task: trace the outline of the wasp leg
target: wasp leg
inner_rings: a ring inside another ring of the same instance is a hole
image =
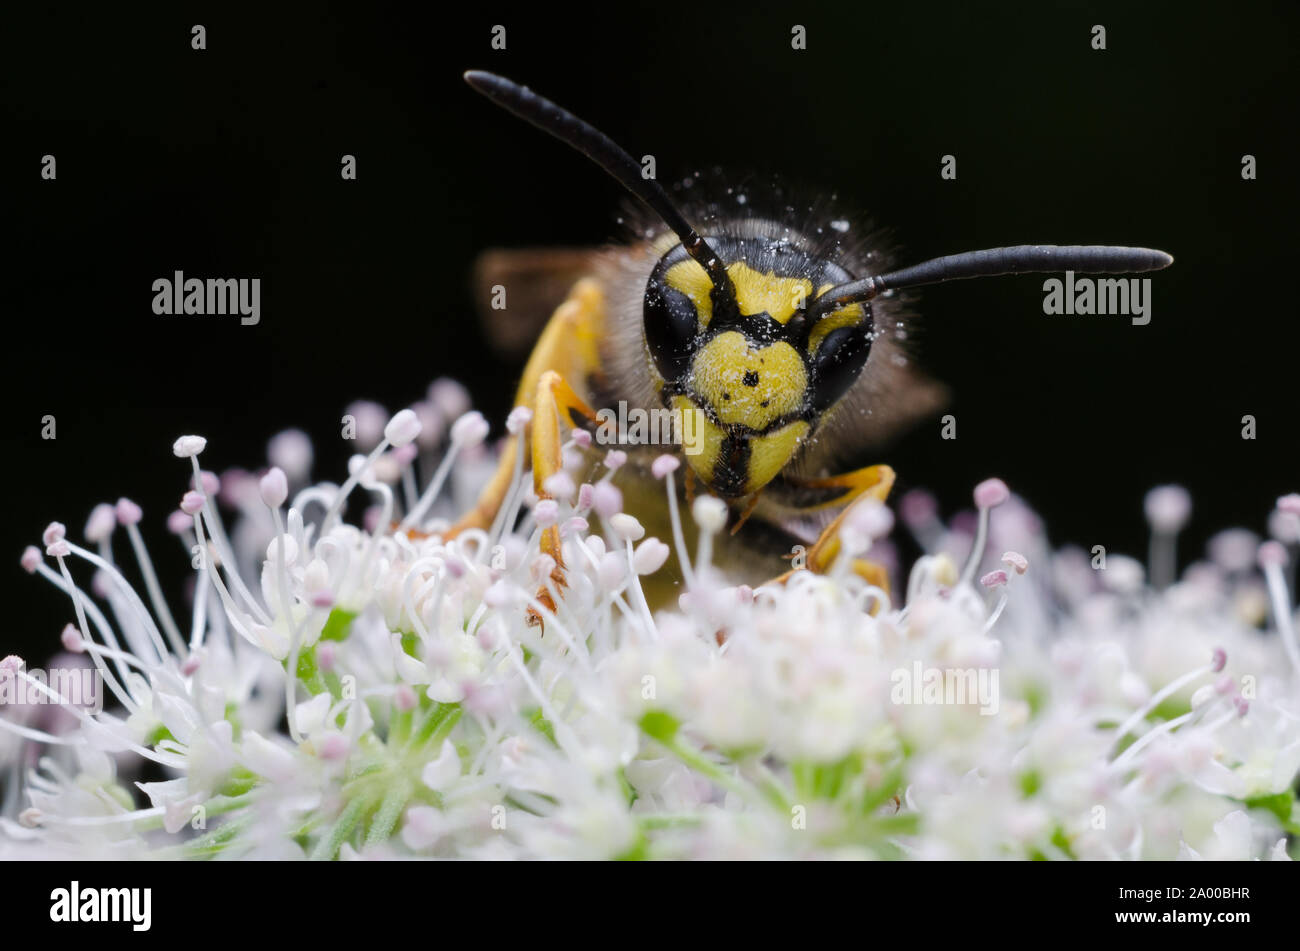
[[[534,490],[539,498],[550,498],[544,487],[547,479],[562,470],[562,425],[573,423],[575,413],[595,424],[597,416],[568,381],[586,381],[601,376],[599,345],[604,323],[604,297],[597,283],[586,278],[575,285],[566,301],[556,310],[528,360],[514,403],[534,410],[526,435],[533,472]],[[513,481],[518,442],[511,439],[491,480],[481,493],[473,509],[448,530],[447,538],[471,528],[485,529],[490,526],[504,502]],[[565,585],[559,528],[553,525],[542,532],[541,551],[555,560],[551,580],[557,589]],[[556,606],[546,586],[541,587],[536,599],[551,612]],[[530,608],[529,623],[539,624],[542,618]]]
[[[598,344],[604,325],[604,301],[602,292],[594,280],[584,279],[576,284],[565,301],[554,313],[534,348],[526,365],[513,404],[535,410],[539,385],[544,372],[553,371],[570,381],[581,381],[601,374]],[[480,494],[475,506],[448,530],[447,537],[451,538],[469,529],[488,529],[504,502],[513,480],[518,441],[511,439],[507,443],[494,474]]]
[[[848,505],[822,532],[817,541],[807,552],[806,567],[818,573],[826,573],[835,562],[841,550],[840,531],[846,517],[854,505],[870,500],[883,503],[893,485],[895,474],[890,466],[876,465],[833,477],[817,479],[786,479],[794,488],[807,491],[809,504],[804,506],[804,511],[812,511],[834,505]],[[853,559],[852,570],[870,584],[889,592],[888,574],[880,564],[864,559]],[[795,572],[789,570],[769,583],[783,584]]]
[[[477,529],[485,530],[489,528],[503,504],[513,481],[515,460],[518,453],[518,443],[514,438],[508,439],[492,477],[479,495],[474,506],[445,532],[446,539],[454,538],[466,530]]]
[[[761,497],[761,492],[754,492],[745,505],[738,519],[729,532],[733,536],[737,534],[752,515],[756,509]]]
[[[595,413],[573,390],[559,373],[549,370],[542,374],[537,387],[531,431],[532,457],[534,490],[539,499],[551,498],[545,487],[546,480],[563,470],[561,418],[565,412],[577,412],[592,421],[596,420]],[[550,578],[557,590],[565,586],[564,570],[559,525],[552,525],[542,531],[540,546],[542,553],[549,555],[555,562]],[[555,611],[554,600],[544,584],[537,593],[537,600],[549,611]],[[529,624],[541,624],[541,617],[530,607]]]

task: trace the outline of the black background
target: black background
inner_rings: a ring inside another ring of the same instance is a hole
[[[128,494],[146,508],[145,530],[173,592],[189,566],[161,524],[184,490],[189,467],[169,452],[177,434],[207,435],[206,468],[262,465],[266,438],[292,424],[317,440],[317,477],[338,479],[348,454],[337,421],[348,402],[366,396],[395,409],[418,399],[435,376],[459,376],[494,423],[504,418],[519,367],[494,359],[475,320],[468,277],[474,256],[488,247],[598,244],[615,236],[619,188],[586,161],[478,98],[458,78],[465,67],[489,68],[531,85],[599,125],[636,155],[653,152],[665,182],[714,164],[837,191],[888,228],[908,262],[963,250],[1026,242],[1139,244],[1170,250],[1178,263],[1154,278],[1154,320],[1042,316],[1041,278],[1001,279],[932,287],[921,294],[923,364],[953,388],[958,440],[941,442],[937,421],[912,432],[886,455],[906,486],[933,488],[951,513],[981,477],[1000,475],[1045,515],[1053,538],[1139,553],[1146,546],[1141,500],[1150,485],[1177,480],[1194,492],[1193,546],[1234,523],[1261,529],[1275,496],[1300,486],[1292,465],[1300,429],[1291,399],[1296,361],[1296,4],[1082,4],[614,4],[348,6],[230,12],[225,4],[173,4],[151,11],[5,9],[1,31],[4,230],[15,243],[4,259],[7,504],[0,532],[7,623],[1,649],[43,654],[69,615],[67,600],[22,573],[16,559],[54,517],[78,536],[92,504]],[[151,282],[179,268],[192,276],[262,277],[262,321],[153,315]],[[341,154],[358,156],[358,181],[340,180]],[[40,180],[40,157],[57,155],[58,181]],[[1258,181],[1240,179],[1242,154],[1258,156]],[[958,156],[958,180],[940,180],[942,154]],[[790,49],[793,23],[807,26],[808,50]],[[509,49],[490,50],[490,29],[505,24]],[[1258,418],[1258,440],[1241,440],[1242,415]],[[207,50],[190,49],[192,24],[207,27]],[[1092,25],[1107,26],[1107,50],[1090,49]],[[44,414],[57,416],[57,440],[39,438]]]
[[[1054,863],[1049,875],[1036,862],[999,863],[993,875],[983,862],[893,862],[889,869],[888,902],[866,906],[872,934],[883,939],[905,939],[936,914],[934,894],[942,895],[944,916],[982,934],[993,924],[1035,925],[1052,913],[1066,917],[1071,934],[1106,938],[1146,936],[1170,941],[1208,933],[1232,941],[1278,933],[1292,922],[1292,882],[1281,867],[1265,862],[1130,863],[1086,862]],[[86,940],[116,936],[132,945],[168,942],[193,934],[196,896],[223,903],[229,912],[209,929],[222,936],[250,921],[250,914],[229,897],[231,872],[226,862],[84,863],[53,861],[24,865],[6,891],[7,924],[16,933]],[[815,895],[815,910],[862,906],[865,876],[845,875],[827,862],[784,869],[776,863],[756,864],[731,861],[721,877],[718,862],[642,863],[569,863],[565,865],[566,880],[578,888],[638,890],[687,886],[694,882],[724,908],[748,908],[757,894],[806,890]],[[411,864],[395,862],[304,863],[293,869],[301,893],[345,889],[347,899],[309,921],[348,947],[374,943],[378,914],[395,893],[413,891]],[[151,887],[151,930],[137,933],[126,923],[50,922],[51,891],[68,888],[75,879],[81,888]],[[457,866],[457,884],[486,891],[536,887],[536,869],[529,863],[464,863]],[[240,883],[278,897],[284,887],[284,869],[278,864],[258,862],[239,866]],[[628,927],[628,916],[615,901],[585,903],[582,924],[609,934]],[[1116,913],[1201,914],[1249,914],[1249,921],[1198,923],[1116,921]],[[504,939],[535,940],[540,922],[525,914],[511,914],[493,922],[493,933]],[[728,930],[739,940],[762,939],[771,928],[767,919],[739,914]],[[1167,891],[1180,888],[1183,897],[1150,901],[1118,897],[1122,889]],[[1244,891],[1242,898],[1191,899],[1192,890],[1230,889]],[[667,915],[652,919],[664,928],[681,921]]]

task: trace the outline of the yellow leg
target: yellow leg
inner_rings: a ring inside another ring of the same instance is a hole
[[[540,500],[551,497],[544,487],[547,479],[563,469],[561,420],[564,411],[576,411],[594,422],[596,418],[594,411],[580,398],[559,373],[549,370],[542,374],[537,386],[531,430],[532,459],[534,490]],[[553,558],[555,566],[551,574],[551,580],[558,590],[565,585],[559,526],[553,525],[543,530],[541,538],[541,551]],[[542,586],[536,598],[551,612],[556,608],[548,588]],[[530,623],[536,624],[542,621],[535,611],[529,610]]]
[[[822,574],[831,568],[841,550],[840,532],[845,518],[855,505],[870,499],[883,503],[893,485],[895,474],[889,466],[877,465],[830,478],[806,480],[789,480],[797,485],[808,488],[829,490],[842,489],[830,502],[823,502],[813,508],[822,508],[828,505],[848,503],[844,509],[824,530],[807,554],[806,568]],[[852,570],[867,582],[889,593],[888,573],[879,564],[863,559],[853,559]],[[772,583],[783,583],[792,575],[792,570],[774,579]]]
[[[541,376],[549,371],[559,373],[565,380],[580,384],[601,371],[598,344],[604,326],[604,298],[599,286],[589,278],[575,284],[566,300],[555,312],[533,350],[524,370],[513,405],[535,409]],[[504,501],[513,479],[517,442],[510,439],[493,476],[481,493],[474,507],[450,528],[448,538],[472,528],[488,529]]]
[[[491,479],[479,495],[474,507],[457,521],[447,532],[447,537],[452,538],[469,529],[485,530],[489,528],[505,500],[514,476],[513,471],[518,450],[518,442],[514,439],[509,439],[499,461],[498,465]]]
[[[582,386],[601,373],[599,347],[604,325],[604,298],[597,282],[586,278],[575,285],[564,303],[554,313],[528,360],[515,399],[515,406],[527,406],[534,412],[525,438],[532,464],[534,489],[539,498],[549,497],[543,486],[548,478],[562,469],[563,426],[569,423],[575,411],[595,423],[596,415],[571,384]],[[474,507],[447,531],[450,538],[470,528],[486,529],[491,525],[506,498],[513,480],[518,441],[510,440],[494,474],[481,493]],[[553,558],[556,566],[550,578],[557,589],[565,585],[559,528],[553,525],[542,532],[541,551]],[[544,585],[536,597],[549,610],[555,610],[554,600]],[[530,610],[530,623],[541,623],[540,615]]]

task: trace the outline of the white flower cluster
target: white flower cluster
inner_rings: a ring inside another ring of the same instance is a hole
[[[572,465],[539,503],[522,468],[492,530],[441,536],[490,463],[485,422],[456,385],[440,381],[422,404],[389,417],[370,403],[351,408],[362,448],[344,485],[308,484],[312,446],[300,432],[275,437],[264,474],[202,471],[203,438],[184,436],[172,448],[193,469],[191,487],[167,523],[193,558],[197,584],[180,623],[158,584],[131,501],[94,509],[78,546],[56,522],[22,565],[66,593],[73,606],[57,663],[92,667],[115,702],[109,712],[90,712],[31,675],[18,657],[0,660],[0,685],[21,683],[49,702],[0,707],[0,857],[469,858],[1285,858],[1300,817],[1292,812],[1300,752],[1300,675],[1286,571],[1300,541],[1300,497],[1280,499],[1270,542],[1227,532],[1176,581],[1172,544],[1190,509],[1185,492],[1169,486],[1151,493],[1152,581],[1138,562],[1102,552],[1050,551],[1037,518],[996,479],[975,489],[977,516],[942,522],[931,498],[914,492],[899,501],[902,522],[927,549],[892,596],[855,573],[855,558],[887,558],[894,518],[878,503],[858,503],[845,519],[840,557],[827,574],[796,570],[784,585],[734,586],[712,559],[712,540],[727,516],[717,499],[695,500],[699,549],[688,553],[679,528],[673,458],[655,462],[676,527],[673,540],[647,538],[611,479],[626,457],[611,451],[590,484],[576,484],[592,455],[587,434],[575,431],[564,450]],[[687,580],[678,604],[651,613],[639,579],[663,567],[672,546]],[[538,539],[552,525],[561,531],[568,587],[558,592]],[[138,593],[121,571],[112,544],[125,535],[144,586]],[[359,489],[374,500],[359,526],[341,520],[346,501]],[[515,411],[506,438],[523,441],[528,413]],[[540,586],[552,586],[554,612],[536,598]]]

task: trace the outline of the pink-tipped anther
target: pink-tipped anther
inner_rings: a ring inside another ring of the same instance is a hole
[[[1002,569],[996,569],[981,577],[980,584],[987,588],[1003,586],[1008,583],[1009,577],[1006,571]]]
[[[1002,557],[1002,563],[1020,575],[1024,575],[1029,567],[1027,559],[1019,553],[1014,551],[1007,551]]]
[[[533,510],[534,519],[540,528],[548,528],[555,524],[558,519],[559,511],[558,503],[552,499],[544,499],[539,501]]]
[[[118,523],[124,526],[136,525],[141,521],[143,514],[139,505],[126,498],[120,498],[117,502],[115,508],[115,514]]]
[[[68,652],[76,654],[85,652],[85,645],[81,633],[74,624],[68,622],[63,629],[60,636],[60,640],[62,645]]]
[[[1176,533],[1186,524],[1191,514],[1191,497],[1185,488],[1175,485],[1166,485],[1157,487],[1148,492],[1144,501],[1144,509],[1147,520],[1155,532],[1165,534]]]
[[[284,471],[278,467],[272,467],[259,479],[259,489],[262,500],[269,508],[277,509],[284,504],[288,497],[288,480]]]
[[[489,430],[489,425],[483,415],[477,411],[471,411],[460,416],[453,425],[451,429],[451,439],[453,444],[459,447],[467,448],[480,444],[487,437]]]
[[[524,406],[519,406],[512,409],[507,418],[506,424],[507,432],[513,435],[516,435],[525,429],[530,422],[533,416],[532,410]]]
[[[191,477],[191,487],[199,489],[206,495],[210,497],[214,497],[220,492],[220,478],[214,473],[207,470],[201,470],[198,478],[199,484],[195,484],[194,477]]]
[[[1276,541],[1271,540],[1260,544],[1257,554],[1257,560],[1261,567],[1280,566],[1285,564],[1287,559],[1286,549],[1282,544]]]
[[[1000,505],[1007,501],[1010,496],[1009,487],[999,478],[990,478],[978,484],[974,489],[973,496],[976,506],[981,509],[989,509]]]
[[[571,500],[576,492],[576,486],[572,477],[566,472],[562,470],[546,478],[543,483],[543,490],[550,497],[566,501]]]
[[[655,479],[663,479],[669,474],[677,470],[680,466],[680,462],[675,455],[665,453],[660,455],[653,460],[651,470]]]
[[[905,524],[913,528],[919,528],[928,524],[937,518],[938,510],[937,502],[933,495],[923,490],[915,489],[903,495],[899,501],[899,513]]]
[[[615,486],[607,482],[600,482],[593,488],[593,508],[602,519],[608,519],[622,510],[623,504],[622,492]]]
[[[107,539],[112,533],[117,521],[113,506],[102,502],[94,507],[85,525],[84,534],[88,541],[97,544]]]

